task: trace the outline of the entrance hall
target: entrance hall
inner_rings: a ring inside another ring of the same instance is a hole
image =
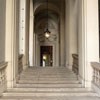
[[[100,7],[99,0],[0,0],[0,99],[3,100],[99,100],[100,98],[100,55],[99,57],[100,52],[99,45],[100,45],[99,32],[100,29],[99,24],[99,17]]]

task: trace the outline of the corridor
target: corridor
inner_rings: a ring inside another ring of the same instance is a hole
[[[62,67],[64,68],[44,67],[34,67],[32,68],[28,68],[21,73],[19,80],[14,88],[10,89],[9,89],[4,93],[3,94],[3,98],[2,96],[1,100],[99,100],[98,95],[90,89],[88,88],[83,88],[81,83],[78,81],[77,76],[72,71],[67,69],[68,68]]]
[[[99,0],[0,0],[0,100],[100,100],[100,41],[100,21],[99,23],[100,15],[100,4]]]

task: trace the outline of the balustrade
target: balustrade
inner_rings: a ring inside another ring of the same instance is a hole
[[[73,63],[72,70],[78,75],[79,66],[78,65],[78,55],[76,54],[72,54],[73,59]]]
[[[7,62],[4,62],[0,63],[0,95],[2,95],[2,94],[7,88],[7,83],[6,76],[6,72]]]
[[[93,70],[93,83],[99,87],[100,89],[100,63],[94,62],[91,63]]]
[[[23,54],[21,54],[20,56],[19,54],[18,63],[18,69],[19,75],[23,70]]]

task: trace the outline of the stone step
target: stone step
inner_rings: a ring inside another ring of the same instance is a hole
[[[16,87],[24,87],[28,88],[37,87],[43,87],[41,88],[48,87],[57,87],[61,88],[65,87],[63,88],[70,87],[75,87],[79,88],[83,86],[80,84],[64,84],[60,83],[62,84],[56,83],[58,84],[54,83],[56,84],[53,83],[53,84],[48,83],[50,84],[43,84],[39,83],[41,84],[37,83],[39,84],[16,84]]]
[[[36,76],[34,77],[38,76],[49,77],[58,77],[56,76],[61,77],[59,76],[68,77],[75,77],[73,76],[78,77],[74,74],[54,74],[56,75],[50,74],[23,74],[22,72],[21,76]]]
[[[0,100],[100,100],[100,98],[96,96],[75,96],[77,97],[73,96],[69,97],[70,96],[64,96],[62,97],[58,96],[54,96],[44,97],[46,96],[42,97],[44,96],[40,97],[34,97],[26,96],[28,97],[16,96],[7,96],[0,98]]]
[[[38,75],[36,74],[45,75],[77,75],[74,73],[68,73],[62,72],[64,73],[60,73],[54,72],[56,73],[48,72],[44,73],[40,72],[31,72],[33,73],[29,72],[23,72],[20,74],[29,75]]]
[[[50,77],[54,76],[52,77],[61,76],[67,77],[70,76],[68,77],[74,76],[78,77],[74,74],[44,74],[40,73],[39,75],[39,73],[35,74],[28,73],[28,74],[23,73],[20,75],[24,76],[22,75],[29,76],[48,76],[46,77],[52,76]]]
[[[55,73],[55,72],[60,73],[66,72],[64,73],[68,72],[66,73],[72,73],[74,72],[69,70],[63,69],[64,70],[60,69],[34,69],[32,70],[25,70],[22,72],[37,72],[35,71],[40,72],[46,73],[46,71],[50,73],[50,72]],[[59,70],[60,70],[60,71],[59,72]]]
[[[63,73],[68,74],[74,74],[74,72],[70,71],[60,71],[48,70],[34,70],[32,71],[24,71],[21,73],[29,73],[34,74],[38,73],[47,74],[52,74],[50,73],[55,74],[57,73],[58,74],[65,74]]]
[[[62,79],[60,80],[71,79],[79,79],[76,77],[60,77],[62,76],[58,77],[47,77],[43,76],[45,77],[39,76],[35,77],[31,76],[20,76],[20,79],[48,79],[46,80],[50,79],[53,80],[51,79],[55,80],[59,79],[58,80]]]
[[[53,72],[55,73],[49,72],[44,73],[40,72],[24,72],[21,74],[28,75],[38,75],[36,74],[45,75],[55,75],[53,76],[58,75],[75,75],[75,73],[64,73],[66,72],[61,73]]]
[[[36,72],[40,71],[45,73],[45,71],[52,72],[58,72],[60,73],[65,72],[69,72],[67,73],[73,72],[73,71],[66,69],[35,69],[31,70],[25,70],[22,72],[33,72],[38,71]],[[61,71],[59,71],[59,70],[60,70]]]
[[[25,80],[30,81],[28,80],[39,81],[77,81],[79,79],[75,78],[39,78],[41,77],[35,78],[31,78],[25,77],[21,77],[20,80]]]
[[[52,77],[46,76],[35,76],[37,77],[31,76],[20,76],[20,78],[34,78],[47,79],[57,79],[55,78],[60,79],[67,79],[72,78],[79,79],[75,76],[69,77],[66,76],[66,77],[61,76],[57,77],[56,76],[54,77],[50,76]]]
[[[49,70],[47,69],[51,70],[55,69],[56,70],[64,70],[71,71],[71,70],[65,67],[59,67],[61,66],[57,67],[38,67],[28,68],[25,70],[43,70],[41,69],[45,70]]]
[[[40,97],[36,97],[24,96],[26,97],[20,96],[6,96],[1,98],[0,99],[1,100],[100,100],[100,98],[96,96],[81,96],[83,97],[79,96],[75,96],[77,97],[73,96],[69,97],[70,96],[62,96],[64,97],[58,96],[52,96],[46,97],[44,96]]]
[[[22,72],[33,72],[38,71],[45,72],[45,69],[46,71],[59,72],[72,72],[74,71],[64,68],[66,69],[59,68],[61,69],[53,68],[47,68],[49,69],[45,68],[38,69],[40,68],[34,69],[35,68],[31,69],[26,69]]]
[[[35,68],[31,69],[26,69],[22,72],[27,72],[31,71],[29,72],[38,71],[45,72],[46,69],[46,71],[59,72],[73,72],[73,71],[66,68]]]
[[[71,84],[69,83],[74,84],[75,82],[75,84],[80,82],[76,80],[77,81],[73,80],[52,80],[54,81],[48,80],[40,80],[36,79],[38,80],[27,80],[29,81],[25,80],[19,80],[18,84],[19,83],[32,83],[30,84],[34,83],[39,84],[37,83],[41,84],[39,83],[44,84],[42,83],[46,84],[47,82],[47,84],[52,83],[57,83],[55,84],[59,83],[62,84],[60,83],[65,84]]]
[[[46,92],[44,91],[49,92],[54,92],[52,91],[59,92],[89,92],[94,91],[88,88],[11,88],[13,89],[8,89],[7,92],[16,92],[14,91],[19,92],[24,92],[22,91],[27,92],[36,92],[34,91],[38,92],[42,91],[40,92]]]
[[[91,97],[93,98],[99,96],[90,89],[82,88],[82,86],[77,79],[77,77],[73,72],[68,70],[65,68],[41,68],[37,67],[39,68],[29,68],[23,72],[22,73],[20,76],[20,80],[19,81],[16,85],[16,87],[12,89],[8,89],[4,94],[3,92],[3,96],[0,100],[30,100],[82,100],[84,96],[84,99],[84,100],[88,100],[85,97]],[[71,98],[71,97],[75,97],[72,99]],[[76,99],[79,98],[81,99]],[[91,98],[90,100],[92,100]],[[99,100],[98,98],[97,100]]]
[[[51,69],[47,69],[43,68],[45,69],[33,69],[31,70],[27,69],[22,72],[37,72],[35,71],[40,72],[38,71],[46,73],[46,71],[49,72],[53,72],[51,73],[55,72],[59,72],[60,73],[64,72],[67,73],[65,72],[71,73],[69,72],[73,73],[73,71],[66,69],[53,69],[55,68]]]
[[[33,71],[23,71],[23,73],[33,73],[31,74],[38,72],[36,73],[41,73],[45,74],[46,73],[51,74],[49,73],[57,74],[55,73],[59,74],[57,73],[61,74],[64,74],[65,72],[65,74],[69,73],[70,74],[75,73],[71,71],[59,71],[47,70],[35,70]]]
[[[22,74],[19,76],[23,76],[32,77],[30,76],[35,77],[78,77],[75,75],[58,75],[60,74],[56,75],[44,75],[40,74],[32,75]]]
[[[18,97],[19,96],[28,97],[26,96],[35,97],[33,96],[38,97],[46,96],[44,97],[55,96],[61,96],[59,97],[68,96],[99,96],[95,93],[91,93],[93,92],[87,93],[82,92],[78,93],[74,93],[72,92],[70,93],[68,92],[69,93],[65,92],[55,93],[57,92],[53,93],[44,92],[40,92],[28,93],[30,92],[26,93],[24,92],[20,93],[22,92],[18,93],[17,92],[15,93],[11,92],[13,93],[9,92],[7,93],[3,93],[3,96],[13,96],[11,97],[15,96]]]

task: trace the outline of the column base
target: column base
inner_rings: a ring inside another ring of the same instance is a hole
[[[78,74],[78,79],[80,82],[81,84],[82,82],[82,87],[89,88],[91,88],[92,81],[90,80],[86,80],[79,75]]]
[[[14,86],[15,81],[11,80],[7,80],[7,88],[13,88]]]

